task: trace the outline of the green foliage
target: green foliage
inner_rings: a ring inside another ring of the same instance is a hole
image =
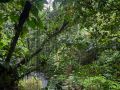
[[[35,0],[32,4],[32,8],[29,17],[24,25],[23,30],[20,35],[19,41],[18,41],[15,52],[14,52],[10,62],[10,65],[12,68],[24,58],[26,60],[24,65],[23,65],[15,71],[19,76],[26,75],[27,72],[31,72],[34,70],[45,73],[45,75],[49,78],[49,82],[48,87],[54,89],[57,83],[62,82],[62,86],[67,86],[68,90],[72,88],[80,90],[109,90],[107,89],[114,90],[120,90],[119,84],[120,80],[120,24],[119,22],[120,18],[120,14],[119,10],[120,6],[120,0],[54,0],[53,5],[53,10],[48,9],[44,9],[44,2],[47,0]],[[14,35],[16,31],[14,31],[15,26],[18,22],[20,14],[26,0],[10,0],[1,0],[0,3],[0,66],[1,64],[5,65],[3,60],[5,59],[10,45],[10,41]],[[26,81],[20,81],[20,83],[22,90],[28,90],[26,89],[32,90],[37,88],[36,83],[34,87],[35,79],[31,78]],[[70,23],[62,34],[58,35],[53,35],[54,38],[50,39],[49,36],[61,28],[63,21],[67,21]],[[41,53],[38,54],[32,54],[37,51]],[[32,59],[32,55],[36,56]],[[6,75],[6,77],[10,77],[10,75]],[[8,1],[10,3],[4,3]],[[41,84],[37,78],[39,84]],[[11,80],[8,78],[9,82]]]
[[[83,80],[82,85],[84,86],[85,90],[90,90],[88,89],[97,90],[119,90],[120,88],[120,84],[116,82],[109,80],[108,81],[105,77],[101,76],[97,76],[93,77],[88,77],[88,78]]]
[[[117,81],[119,82],[120,80],[120,75],[119,77],[120,71],[120,52],[119,51],[115,51],[109,50],[110,51],[106,50],[108,51],[103,52],[101,56],[100,55],[100,59],[98,63],[98,64],[101,70],[101,72],[106,78]]]

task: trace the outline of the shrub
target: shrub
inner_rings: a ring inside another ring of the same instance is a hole
[[[28,79],[24,79],[19,82],[19,90],[41,90],[42,86],[42,81],[36,77],[29,77]]]

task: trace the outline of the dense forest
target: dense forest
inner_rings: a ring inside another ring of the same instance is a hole
[[[0,0],[0,90],[120,90],[120,0]],[[47,81],[47,85],[43,86],[43,82],[39,77],[41,72]]]

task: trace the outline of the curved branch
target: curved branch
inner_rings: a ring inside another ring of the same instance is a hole
[[[45,39],[39,48],[40,49],[38,49],[32,54],[28,57],[21,60],[16,66],[16,68],[20,67],[25,64],[29,62],[30,60],[31,59],[35,56],[42,51],[46,43],[49,42],[52,38],[57,36],[58,35],[63,31],[64,31],[68,24],[67,20],[66,22],[65,20],[64,22],[60,29],[56,29],[55,32],[47,36],[49,37]]]

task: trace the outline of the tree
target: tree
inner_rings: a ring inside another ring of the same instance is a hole
[[[22,67],[24,65],[30,61],[30,59],[31,59],[40,52],[41,52],[41,51],[46,43],[52,38],[54,37],[63,31],[68,24],[68,22],[66,21],[64,21],[63,25],[58,29],[56,31],[49,35],[48,36],[43,42],[41,46],[32,54],[26,58],[24,58],[15,64],[13,65],[11,65],[11,59],[12,55],[15,50],[16,45],[18,41],[18,37],[19,38],[21,33],[23,29],[23,26],[26,20],[28,19],[30,10],[31,10],[32,3],[30,1],[26,1],[24,7],[24,8],[21,14],[20,13],[20,17],[18,23],[19,24],[15,24],[15,35],[11,41],[10,47],[7,54],[6,53],[6,57],[3,63],[0,63],[0,80],[4,82],[1,82],[0,85],[0,89],[11,90],[15,89],[15,90],[17,89],[17,85],[18,81],[33,70],[37,69],[36,68],[36,67],[25,73],[22,74],[24,75],[19,75],[18,73],[18,69]]]
[[[25,76],[33,71],[40,70],[44,71],[50,77],[54,75],[60,76],[65,75],[69,76],[72,74],[79,74],[80,68],[83,75],[88,76],[83,72],[90,69],[90,72],[86,73],[91,75],[92,71],[95,72],[90,65],[93,61],[98,60],[99,56],[106,50],[110,49],[119,51],[119,26],[120,28],[119,21],[119,4],[120,2],[116,0],[115,2],[108,0],[102,1],[104,0],[91,1],[93,0],[55,0],[53,3],[53,11],[47,10],[42,10],[44,1],[43,0],[33,1],[15,0],[5,4],[1,3],[0,5],[1,9],[0,16],[1,17],[0,24],[0,82],[0,89],[11,90],[9,89],[16,90],[16,88],[19,80]],[[34,65],[38,59],[39,60],[38,65]],[[20,11],[18,11],[24,7],[21,14]],[[95,75],[102,74],[97,72],[96,72]],[[38,40],[34,43],[33,39]],[[87,68],[83,65],[88,65]],[[26,36],[32,36],[32,38]],[[37,44],[34,48],[35,43]],[[11,43],[9,44],[10,39]],[[45,64],[49,64],[48,66]],[[52,67],[52,71],[51,68],[48,67]]]

